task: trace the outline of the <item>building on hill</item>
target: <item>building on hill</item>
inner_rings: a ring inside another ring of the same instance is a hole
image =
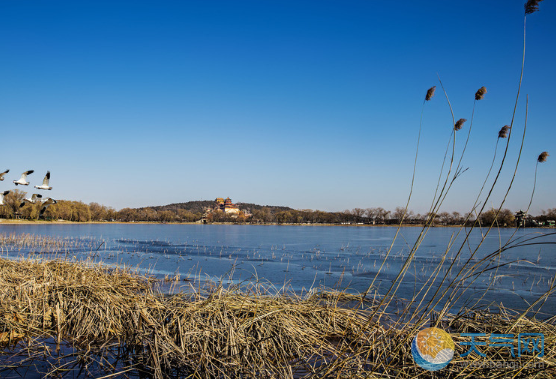
[[[227,215],[229,215],[233,217],[243,215],[239,208],[236,204],[233,204],[231,198],[227,197],[226,199],[222,198],[216,198],[213,206],[207,208],[206,216],[216,211],[220,211]]]
[[[232,200],[228,197],[224,200],[224,204],[219,204],[220,208],[224,213],[229,214],[239,214],[240,211],[238,206],[237,205],[232,203]],[[218,200],[221,198],[217,199]]]
[[[239,205],[233,203],[230,197],[225,198],[216,198],[212,206],[205,207],[205,212],[201,221],[204,223],[217,222],[225,222],[229,221],[238,222],[244,222],[253,216],[248,209],[240,210]]]

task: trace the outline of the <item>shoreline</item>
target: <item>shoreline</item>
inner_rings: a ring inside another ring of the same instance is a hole
[[[90,221],[84,222],[60,220],[55,221],[31,220],[0,219],[0,225],[55,225],[80,224],[84,225],[91,224],[115,224],[164,225],[230,225],[269,226],[289,226],[312,227],[318,226],[333,227],[387,227],[391,228],[406,227],[424,227],[424,224],[404,224],[400,225],[396,224],[343,224],[321,223],[244,223],[222,222],[205,223],[199,222],[166,222],[144,221],[131,222],[119,221]],[[472,227],[462,225],[434,225],[435,228],[451,228]],[[554,226],[537,226],[535,227],[521,227],[524,229],[554,229]],[[510,228],[515,229],[515,226],[497,226],[497,228]]]

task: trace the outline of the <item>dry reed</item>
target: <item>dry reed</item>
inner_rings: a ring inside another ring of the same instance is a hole
[[[545,162],[548,156],[549,156],[548,152],[545,151],[541,153],[538,157],[537,161],[540,163],[541,163]]]
[[[395,376],[406,378],[424,372],[413,363],[409,341],[416,332],[430,322],[449,330],[456,342],[461,341],[458,333],[473,331],[496,333],[540,332],[545,334],[544,370],[529,368],[521,373],[516,369],[506,373],[523,377],[549,377],[556,374],[555,320],[540,321],[515,314],[502,308],[499,312],[464,311],[458,315],[444,315],[438,320],[397,323],[384,310],[377,310],[375,302],[358,294],[325,290],[311,291],[304,296],[281,292],[273,294],[257,284],[225,288],[217,283],[206,292],[163,294],[157,291],[152,278],[138,275],[126,270],[106,267],[88,262],[76,263],[62,260],[0,259],[0,341],[3,346],[3,358],[17,351],[33,362],[44,359],[40,344],[50,337],[59,345],[71,346],[72,352],[52,361],[50,370],[41,374],[52,377],[65,373],[73,375],[79,370],[88,376],[119,375],[130,377],[179,378],[305,378],[332,377],[353,378]],[[445,372],[447,377],[473,373],[474,377],[490,377],[492,373],[485,370],[474,371],[473,367],[459,368],[458,364],[449,366]],[[1,364],[0,375],[15,369],[13,364]],[[508,358],[503,352],[496,356],[502,360]],[[375,322],[378,311],[382,322]],[[475,362],[479,359],[471,357],[467,362]]]
[[[436,86],[430,87],[427,91],[425,100],[427,101],[431,100],[434,95],[436,88]]]
[[[454,128],[457,131],[462,129],[463,125],[467,120],[463,118],[461,118],[455,123]]]
[[[475,95],[475,100],[482,100],[487,92],[487,91],[486,87],[482,86],[479,90],[478,89]]]
[[[258,285],[242,289],[215,286],[207,296],[200,293],[165,295],[155,290],[151,279],[120,269],[112,269],[88,263],[79,264],[61,260],[43,260],[21,259],[16,261],[0,259],[0,285],[3,289],[0,298],[0,342],[5,345],[24,344],[30,338],[55,338],[59,343],[65,341],[78,351],[75,360],[80,362],[105,356],[107,347],[115,343],[134,357],[135,364],[121,368],[125,370],[141,368],[142,372],[156,378],[185,376],[209,378],[218,377],[292,377],[293,373],[312,375],[318,367],[337,356],[340,346],[357,346],[368,345],[370,340],[385,332],[378,324],[362,332],[366,319],[364,311],[338,306],[344,301],[359,301],[361,297],[340,292],[321,291],[302,297],[292,294],[272,294]],[[353,365],[361,364],[356,358]]]
[[[539,3],[544,0],[528,0],[525,5],[525,14],[530,14],[535,12],[538,11]]]
[[[506,138],[508,137],[508,133],[510,129],[510,126],[508,125],[504,125],[500,130],[498,134],[498,138]]]

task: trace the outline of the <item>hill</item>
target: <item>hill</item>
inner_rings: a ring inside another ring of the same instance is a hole
[[[160,206],[143,207],[138,209],[150,208],[157,211],[169,211],[176,212],[181,209],[186,210],[193,213],[203,213],[207,207],[213,208],[215,204],[215,200],[204,200],[202,201],[192,201],[181,203],[176,203]],[[281,206],[261,205],[250,203],[244,203],[238,202],[237,204],[240,210],[247,210],[252,212],[266,208],[270,209],[270,212],[273,213],[283,211],[293,210],[292,208],[285,206]]]
[[[273,213],[281,211],[287,211],[292,210],[294,209],[286,206],[259,205],[251,203],[246,203],[238,202],[237,204],[240,209],[243,210],[248,210],[251,212],[255,211],[260,210],[263,208],[267,208],[270,209],[271,213]]]

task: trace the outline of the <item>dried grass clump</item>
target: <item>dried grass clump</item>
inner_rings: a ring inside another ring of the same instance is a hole
[[[556,339],[556,327],[554,318],[546,321],[540,321],[533,318],[523,317],[519,313],[500,306],[493,311],[483,310],[467,310],[456,316],[451,316],[438,323],[438,327],[458,332],[450,334],[456,344],[456,353],[453,360],[447,368],[447,377],[466,376],[470,377],[487,378],[503,375],[503,377],[532,378],[552,378],[556,373],[556,350],[554,346]],[[524,354],[521,359],[517,358],[517,344],[514,352],[516,357],[512,357],[509,347],[501,348],[489,341],[490,336],[504,334],[513,336],[512,340],[516,341],[519,333],[542,333],[544,337],[544,358]],[[460,333],[483,333],[487,336],[475,338],[479,341],[487,341],[488,347],[479,347],[486,356],[485,358],[472,354],[464,358],[459,356],[470,348],[460,343],[464,341],[469,341],[469,337],[462,337]],[[504,362],[515,365],[499,370],[493,370],[490,366],[496,367],[497,362]],[[526,363],[530,363],[527,367],[523,367]],[[521,365],[517,365],[517,359]]]
[[[0,248],[10,250],[13,252],[18,251],[25,251],[30,255],[36,254],[40,255],[45,254],[56,254],[75,249],[92,249],[91,240],[66,238],[34,235],[29,233],[19,234],[12,233],[10,234],[0,234]]]
[[[545,151],[541,153],[538,157],[538,162],[541,163],[545,162],[546,161],[548,156],[549,156],[548,152]]]
[[[27,260],[12,261],[0,259],[0,336],[3,347],[0,377],[22,365],[9,360],[15,356],[13,345],[19,341],[19,355],[28,354],[25,364],[34,365],[47,355],[51,369],[41,374],[51,377],[65,373],[73,377],[127,377],[180,378],[321,378],[328,377],[351,378],[386,377],[412,378],[425,372],[412,360],[411,341],[419,330],[429,326],[437,326],[449,332],[456,343],[457,353],[452,363],[442,371],[444,377],[469,376],[487,379],[499,371],[458,366],[458,363],[480,361],[478,357],[460,358],[463,348],[460,332],[509,334],[528,333],[545,333],[545,354],[542,368],[510,369],[503,373],[508,376],[547,378],[556,375],[556,333],[555,318],[541,322],[501,308],[496,313],[476,310],[422,320],[417,323],[395,321],[372,301],[368,308],[360,295],[322,289],[311,291],[305,296],[283,293],[272,294],[259,285],[237,286],[226,289],[217,283],[206,296],[198,292],[167,295],[154,291],[152,280],[123,270],[56,260],[47,261]],[[71,347],[71,353],[55,356],[43,341],[48,338]],[[507,349],[488,351],[490,360],[510,360]]]
[[[433,377],[452,378],[496,378],[500,377],[525,378],[553,378],[556,374],[556,329],[555,320],[541,321],[531,318],[522,317],[517,313],[501,307],[494,311],[478,310],[465,310],[457,315],[447,314],[440,319],[432,317],[417,324],[407,322],[385,329],[384,334],[371,340],[371,344],[359,347],[358,352],[366,355],[365,370],[353,371],[349,377],[358,378],[379,378],[394,377],[398,378]],[[484,337],[475,338],[479,341],[489,341],[489,337],[494,334],[513,334],[517,340],[518,333],[543,333],[545,337],[545,357],[524,356],[520,363],[528,362],[533,364],[524,368],[515,364],[517,358],[511,357],[509,349],[492,346],[485,349],[483,345],[478,347],[487,355],[485,358],[472,354],[466,357],[460,356],[470,348],[460,342],[469,341],[469,337],[461,336],[461,333],[486,333]],[[448,332],[455,343],[456,352],[449,365],[434,375],[418,366],[413,359],[411,351],[412,340],[419,331],[431,326],[438,327]],[[321,370],[322,377],[337,377],[335,370],[339,363],[334,361]],[[496,362],[508,362],[515,365],[502,369],[490,369],[491,361],[496,368]]]
[[[487,91],[486,87],[482,86],[476,93],[475,96],[475,100],[482,100],[487,92]]]
[[[310,374],[329,361],[346,354],[354,354],[354,361],[341,370],[351,371],[361,366],[361,359],[356,357],[356,349],[385,332],[379,325],[366,326],[367,318],[361,310],[337,307],[338,300],[353,301],[358,297],[334,295],[326,298],[311,295],[304,297],[280,293],[274,295],[259,287],[251,287],[246,291],[218,286],[206,297],[199,293],[167,295],[154,291],[149,279],[124,270],[58,260],[42,261],[28,259],[15,261],[0,259],[0,333],[2,345],[12,345],[21,340],[30,350],[28,338],[53,338],[60,343],[69,343],[76,351],[72,356],[74,366],[96,360],[98,366],[117,350],[132,358],[121,370],[137,369],[155,378],[187,377],[212,378],[244,377],[249,378],[270,377],[290,378],[296,373]],[[71,364],[65,361],[57,364],[66,367]]]

